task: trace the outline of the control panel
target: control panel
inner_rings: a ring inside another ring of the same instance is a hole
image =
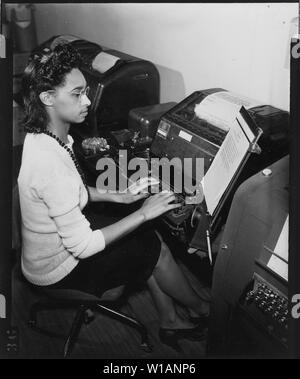
[[[286,347],[288,342],[287,336],[288,334],[288,301],[287,296],[282,293],[277,289],[256,273],[254,273],[253,284],[253,288],[247,291],[242,301],[243,310],[250,316],[270,335],[272,335],[275,339]]]

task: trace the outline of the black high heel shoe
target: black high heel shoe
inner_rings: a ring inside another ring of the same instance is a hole
[[[193,328],[183,329],[179,329],[159,328],[159,337],[161,342],[171,347],[178,352],[182,352],[181,348],[178,344],[178,340],[183,339],[187,339],[191,341],[203,341],[206,337],[206,329],[202,325],[198,325]]]

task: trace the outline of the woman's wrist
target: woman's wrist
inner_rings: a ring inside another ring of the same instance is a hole
[[[147,219],[146,215],[142,209],[138,209],[140,210],[136,211],[137,216],[138,216],[141,223],[141,224],[147,221]]]
[[[91,201],[100,202],[117,202],[118,199],[117,198],[115,193],[110,193],[106,191],[108,190],[99,190],[98,188],[94,187],[88,187]]]

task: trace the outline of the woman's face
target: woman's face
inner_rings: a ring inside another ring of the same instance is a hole
[[[70,73],[66,75],[65,82],[63,86],[59,87],[55,90],[55,93],[53,105],[53,109],[55,116],[65,122],[72,123],[79,123],[83,122],[88,112],[88,108],[91,103],[87,95],[86,88],[86,81],[83,75],[79,69],[73,69]]]

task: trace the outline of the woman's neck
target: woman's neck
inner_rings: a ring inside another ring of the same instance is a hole
[[[69,144],[68,135],[70,124],[68,123],[60,123],[54,122],[56,123],[50,122],[47,127],[47,131],[48,130],[54,134],[63,142],[67,144],[68,142]]]

